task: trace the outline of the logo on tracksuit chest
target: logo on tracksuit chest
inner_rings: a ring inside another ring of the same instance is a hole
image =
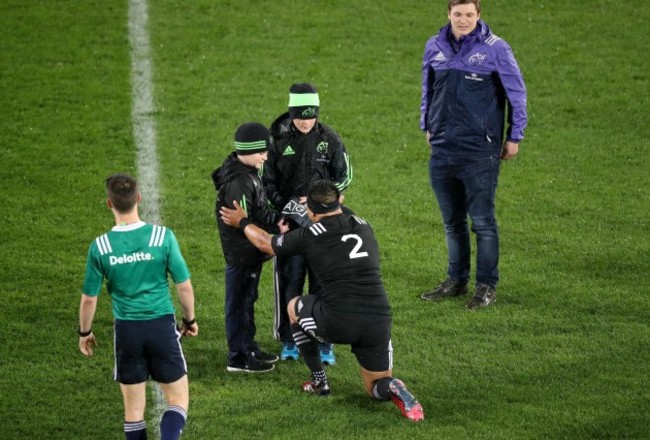
[[[325,162],[329,163],[328,150],[328,142],[322,141],[317,145],[316,149],[319,154],[320,155],[316,157],[317,162]]]
[[[317,151],[321,154],[326,154],[328,150],[328,142],[322,141],[317,145]]]
[[[477,52],[469,57],[468,59],[468,63],[473,66],[481,66],[485,60],[486,58],[486,54],[484,53]]]

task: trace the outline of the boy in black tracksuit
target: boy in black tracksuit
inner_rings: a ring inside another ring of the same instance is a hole
[[[262,179],[271,207],[278,212],[282,212],[289,202],[305,203],[307,190],[313,182],[324,179],[332,181],[342,194],[352,181],[352,168],[345,147],[338,134],[332,129],[318,120],[319,110],[319,96],[314,86],[306,82],[291,85],[289,99],[289,111],[278,117],[271,126],[272,141],[267,160],[263,167]],[[283,342],[282,359],[298,358],[298,351],[293,341],[286,309],[289,299],[302,294],[306,276],[309,275],[309,294],[316,294],[320,289],[320,285],[300,256],[295,256],[290,258],[274,258],[275,294],[275,311],[274,334],[277,339]],[[333,364],[335,360],[330,343],[321,347],[323,362]]]
[[[254,316],[254,304],[258,297],[258,286],[263,262],[268,258],[249,242],[241,230],[225,225],[219,217],[219,211],[222,206],[233,207],[233,201],[237,201],[244,209],[254,223],[265,230],[276,231],[279,215],[269,209],[266,196],[257,171],[266,160],[269,143],[269,133],[266,127],[256,122],[250,122],[240,126],[235,134],[235,150],[226,158],[222,166],[211,173],[217,194],[215,212],[219,229],[223,253],[226,261],[225,274],[226,287],[225,300],[225,316],[226,334],[229,350],[227,371],[259,372],[271,371],[279,356],[262,352],[254,339],[256,331]]]

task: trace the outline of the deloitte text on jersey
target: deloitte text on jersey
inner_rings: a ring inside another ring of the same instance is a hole
[[[126,264],[131,263],[142,261],[149,261],[154,259],[152,254],[143,252],[137,252],[130,255],[125,254],[119,257],[111,256],[109,258],[110,265]]]

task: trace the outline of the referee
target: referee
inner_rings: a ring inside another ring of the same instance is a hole
[[[107,204],[114,214],[116,226],[93,241],[88,252],[86,271],[80,305],[79,334],[79,350],[86,356],[92,356],[96,340],[91,328],[101,287],[104,279],[112,301],[115,337],[115,357],[114,378],[120,385],[124,402],[124,431],[126,440],[147,439],[147,434],[144,416],[146,401],[146,382],[150,377],[160,384],[168,405],[160,423],[161,440],[178,439],[185,424],[189,402],[189,394],[186,364],[180,342],[181,334],[195,337],[198,333],[194,309],[194,295],[188,268],[180,251],[178,243],[172,231],[162,226],[148,224],[140,220],[137,207],[141,199],[136,180],[126,174],[115,174],[106,180]],[[183,312],[182,326],[177,330],[174,310],[168,282],[168,274],[175,284]]]
[[[422,407],[406,388],[402,381],[392,376],[391,310],[381,277],[378,245],[371,227],[361,218],[343,213],[339,200],[340,192],[331,181],[321,180],[311,185],[307,193],[307,206],[312,225],[274,236],[252,224],[238,204],[233,211],[223,207],[220,212],[225,223],[242,228],[248,239],[263,252],[280,257],[302,255],[313,270],[323,288],[322,294],[297,297],[288,302],[288,310],[294,339],[311,373],[311,379],[302,385],[303,391],[326,397],[332,390],[319,355],[318,343],[349,344],[361,368],[361,374],[367,393],[379,400],[392,400],[406,418],[417,422],[424,418]]]

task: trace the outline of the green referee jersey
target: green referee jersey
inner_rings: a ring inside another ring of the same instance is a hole
[[[96,296],[100,293],[103,280],[106,279],[107,290],[111,296],[114,318],[122,320],[147,320],[174,313],[174,309],[169,287],[168,274],[176,284],[190,279],[190,273],[182,255],[177,241],[172,231],[162,226],[139,222],[129,225],[115,227],[110,231],[96,238],[90,246],[88,253],[86,271],[82,292],[90,296]]]

